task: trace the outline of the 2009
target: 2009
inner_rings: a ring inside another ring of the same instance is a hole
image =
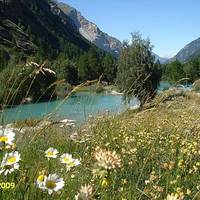
[[[15,183],[13,182],[0,182],[0,190],[4,189],[2,190],[7,189],[14,189],[15,187]]]

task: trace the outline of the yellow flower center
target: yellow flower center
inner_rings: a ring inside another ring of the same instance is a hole
[[[14,161],[15,163],[17,159],[15,158],[17,157],[11,157],[7,159],[7,163],[10,164],[14,163]]]
[[[44,180],[44,175],[39,175],[37,179],[39,182],[43,182]]]
[[[108,179],[104,178],[101,183],[102,187],[108,187],[109,186],[109,182]]]
[[[50,180],[46,182],[46,187],[49,189],[54,189],[56,187],[56,183],[54,181]]]
[[[67,157],[66,157],[62,160],[66,163],[67,163],[71,160]]]
[[[47,152],[47,156],[53,156],[54,155],[53,152]]]
[[[6,143],[8,141],[8,137],[6,136],[0,136],[0,142],[2,142]]]
[[[67,164],[71,167],[74,167],[75,165],[75,163],[74,162],[70,162]]]

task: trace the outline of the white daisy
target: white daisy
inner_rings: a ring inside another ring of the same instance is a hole
[[[3,129],[5,130],[0,130],[0,146],[7,145],[12,145],[15,138],[15,133],[10,129]]]
[[[20,155],[16,150],[15,152],[7,153],[5,155],[2,161],[1,165],[0,174],[4,173],[4,175],[8,175],[7,174],[12,172],[16,169],[19,169],[19,163],[17,163],[21,160]]]
[[[56,192],[64,187],[64,183],[65,183],[63,180],[63,178],[59,178],[58,175],[54,174],[49,174],[47,178],[46,176],[44,179],[44,182],[43,189],[48,190],[48,193],[51,194],[53,193],[54,190]]]
[[[61,163],[66,164],[67,164],[73,161],[72,155],[67,153],[66,153],[62,155],[61,155],[60,159]]]
[[[40,174],[37,178],[36,184],[39,188],[44,189],[44,181],[46,178],[46,176],[44,174]]]
[[[66,153],[64,154],[60,157],[60,159],[61,163],[65,164],[67,168],[68,171],[73,167],[77,166],[81,164],[79,160],[78,159],[74,159],[71,154]]]
[[[53,148],[50,148],[45,151],[45,156],[48,158],[57,158],[58,150]]]

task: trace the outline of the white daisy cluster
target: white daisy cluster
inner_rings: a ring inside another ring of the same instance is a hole
[[[54,191],[56,192],[63,188],[64,187],[64,183],[63,178],[61,178],[56,174],[50,174],[47,176],[43,175],[39,175],[37,179],[37,182],[36,183],[38,187],[44,191],[46,191],[51,195]]]
[[[6,153],[4,156],[0,166],[0,174],[4,174],[5,176],[13,172],[14,170],[19,169],[19,162],[21,159],[21,155],[17,152],[19,151],[12,151],[14,152]],[[12,129],[1,129],[0,132],[0,146],[1,150],[4,149],[9,149],[15,146],[14,145],[15,134]]]
[[[74,159],[71,154],[66,153],[62,155],[61,154],[60,161],[61,163],[66,165],[67,171],[70,171],[70,169],[81,164],[79,160],[78,159]]]
[[[70,171],[70,169],[81,164],[79,160],[78,159],[74,159],[71,154],[65,153],[60,156],[60,161],[61,163],[66,165],[67,172],[68,171]],[[51,147],[52,148],[47,149],[45,152],[45,157],[49,158],[47,159],[53,158],[57,158],[58,156],[58,152],[59,154],[58,150]]]
[[[37,187],[43,190],[44,191],[49,191],[47,192],[51,195],[54,191],[56,192],[64,187],[64,182],[63,178],[61,178],[56,174],[50,174],[47,176],[44,172],[38,176],[36,183]],[[68,170],[69,170],[73,167],[80,165],[80,161],[77,159],[72,158],[72,155],[67,153],[64,154],[60,156],[60,161],[61,163],[66,165],[67,169]],[[53,158],[57,158],[59,153],[58,150],[51,147],[45,151],[45,157],[49,158],[47,159]]]

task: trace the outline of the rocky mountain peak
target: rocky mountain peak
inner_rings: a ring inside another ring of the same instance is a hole
[[[172,60],[179,60],[181,62],[186,62],[190,60],[199,56],[200,54],[200,38],[199,38],[195,40],[186,45],[184,48],[182,48]]]
[[[108,52],[114,54],[112,55],[118,56],[122,47],[122,43],[118,40],[115,38],[110,36],[99,29],[97,25],[91,22],[84,17],[80,12],[68,5],[64,3],[58,3],[58,7],[67,15],[73,20],[77,28],[83,37],[84,37],[88,40],[93,43],[98,47]]]

